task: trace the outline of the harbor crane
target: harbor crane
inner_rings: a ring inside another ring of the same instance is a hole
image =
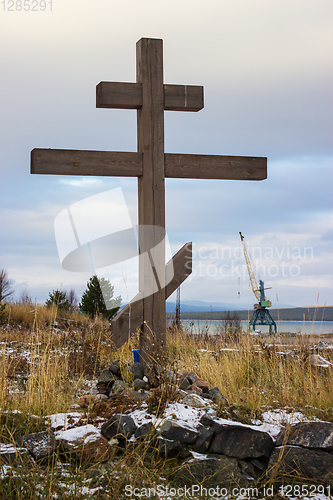
[[[259,280],[259,287],[252,267],[250,258],[244,241],[244,237],[239,231],[240,238],[242,243],[243,251],[246,263],[252,290],[258,302],[254,306],[254,311],[249,323],[249,327],[255,331],[256,327],[256,324],[263,325],[269,325],[269,334],[277,333],[277,326],[270,313],[267,308],[272,305],[270,300],[267,300],[265,293],[264,282],[261,280]]]

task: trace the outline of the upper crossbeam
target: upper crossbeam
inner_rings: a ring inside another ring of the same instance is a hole
[[[96,87],[96,108],[103,108],[130,109],[139,109],[142,105],[142,83],[100,82]],[[204,99],[203,86],[185,85],[177,85],[163,84],[164,97],[164,110],[181,111],[200,111],[204,106]]]

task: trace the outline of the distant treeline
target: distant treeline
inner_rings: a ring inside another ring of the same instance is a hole
[[[333,321],[333,306],[326,307],[302,307],[278,309],[269,309],[272,316],[275,321],[281,320],[286,321]],[[223,320],[227,318],[228,312],[226,311],[209,311],[207,312],[188,312],[181,313],[181,320]],[[238,319],[243,320],[247,320],[249,315],[251,317],[253,310],[248,311],[246,310],[241,310],[237,311],[230,311],[233,317],[235,313]],[[175,315],[170,313],[166,315],[170,320]]]

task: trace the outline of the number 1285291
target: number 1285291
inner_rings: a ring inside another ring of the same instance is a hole
[[[31,12],[35,12],[52,11],[52,0],[47,1],[45,0],[2,0],[1,3],[3,7],[2,11],[13,12],[20,12],[18,11],[26,12],[30,11]]]

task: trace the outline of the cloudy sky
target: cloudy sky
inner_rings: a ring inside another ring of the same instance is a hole
[[[259,278],[272,288],[268,294],[274,305],[333,305],[333,209],[332,194],[333,168],[333,1],[327,0],[55,0],[51,3],[42,1],[4,1],[0,6],[1,79],[0,84],[0,267],[6,268],[14,284],[17,299],[25,289],[36,300],[43,302],[54,288],[74,289],[80,298],[90,274],[66,271],[60,265],[53,222],[60,212],[75,203],[108,190],[121,187],[132,219],[136,221],[137,179],[30,175],[30,151],[34,148],[46,148],[136,151],[136,111],[95,109],[95,86],[101,81],[135,81],[135,43],[143,37],[164,39],[164,82],[169,83],[204,85],[205,108],[197,113],[165,112],[165,152],[263,156],[268,157],[268,179],[260,182],[166,179],[166,224],[172,251],[176,252],[188,240],[194,244],[194,273],[181,290],[183,300],[217,302],[243,307],[253,303],[239,240],[239,230],[244,234]],[[130,273],[123,284],[115,279],[115,287],[125,300],[135,294],[136,278]]]

